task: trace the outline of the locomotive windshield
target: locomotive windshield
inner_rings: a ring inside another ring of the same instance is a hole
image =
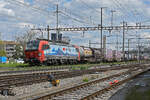
[[[39,44],[40,41],[29,41],[31,42],[27,42],[26,49],[27,50],[38,50]]]

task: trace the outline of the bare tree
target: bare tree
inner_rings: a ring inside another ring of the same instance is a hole
[[[29,31],[25,31],[27,32],[25,33],[21,36],[15,36],[15,39],[18,44],[16,47],[16,52],[14,56],[16,59],[15,55],[21,54],[23,55],[19,55],[21,56],[16,58],[24,58],[24,50],[27,42],[34,39],[38,38],[38,32],[30,30]],[[20,47],[19,48],[19,46],[20,46]]]
[[[36,31],[28,30],[30,31],[26,31],[26,33],[21,36],[16,36],[15,39],[16,37],[16,42],[18,42],[23,48],[23,50],[25,46],[28,41],[38,38],[38,33]]]

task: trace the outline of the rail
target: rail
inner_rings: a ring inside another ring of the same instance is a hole
[[[121,75],[127,74],[133,72],[131,71],[135,71],[141,68],[136,68],[131,70],[130,70],[126,72],[124,72],[117,74],[111,76],[96,80],[92,81],[87,83],[81,84],[77,86],[69,88],[59,91],[49,94],[39,96],[35,98],[30,99],[33,100],[43,100],[52,99],[54,97],[67,93],[77,90],[80,88],[82,88],[90,86],[90,85],[98,83],[112,78],[117,77]],[[88,100],[90,99],[85,99],[86,97],[82,99],[85,100],[83,99]]]

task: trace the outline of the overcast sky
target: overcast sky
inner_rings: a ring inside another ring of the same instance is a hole
[[[3,40],[14,40],[14,37],[17,36],[22,35],[26,31],[34,27],[39,29],[39,27],[44,28],[48,25],[52,28],[56,28],[56,4],[58,4],[60,13],[59,14],[59,27],[71,27],[92,26],[96,26],[101,23],[100,22],[100,7],[107,7],[104,9],[103,16],[103,22],[104,26],[110,26],[111,18],[111,10],[115,10],[113,24],[116,25],[120,25],[123,20],[129,23],[127,24],[130,25],[135,25],[135,23],[140,22],[144,25],[149,25],[150,19],[150,0],[0,0],[0,30],[2,37]],[[100,31],[88,31],[83,34],[83,32],[61,32],[66,36],[70,36],[72,44],[83,45],[87,46],[90,39],[93,42],[99,42],[100,40]],[[132,35],[139,34],[143,37],[150,37],[149,29],[145,31],[141,30],[133,30],[131,31],[127,31],[126,38],[130,37],[132,37],[128,35]],[[119,37],[119,42],[121,42],[122,31],[112,31],[111,35],[115,35],[119,34],[118,39]],[[116,36],[112,36],[107,38],[107,42],[110,43],[115,43],[116,41]],[[114,49],[116,45],[107,45],[107,47]],[[110,34],[106,31],[102,32],[107,36]],[[99,47],[99,45],[91,45],[95,47]],[[45,37],[47,36],[45,31]]]

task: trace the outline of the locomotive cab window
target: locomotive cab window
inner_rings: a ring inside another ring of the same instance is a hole
[[[43,45],[42,47],[42,51],[43,50],[49,49],[49,45]]]
[[[26,49],[27,50],[38,50],[39,45],[40,41],[32,40],[34,41],[31,41],[27,42]]]

